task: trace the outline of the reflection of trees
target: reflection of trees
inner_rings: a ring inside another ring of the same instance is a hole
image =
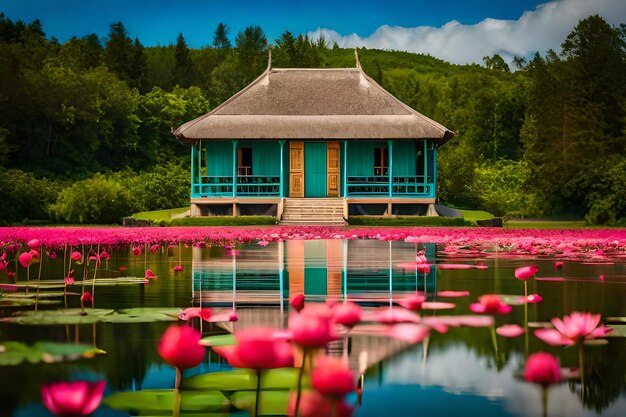
[[[591,346],[585,347],[585,384],[582,396],[584,406],[599,413],[607,408],[622,395],[626,392],[626,385],[624,385],[626,378],[626,352],[623,338],[614,339],[606,346],[595,347]],[[570,388],[573,392],[581,384],[577,383],[575,384],[570,384]]]
[[[153,362],[162,362],[157,351],[157,345],[163,332],[169,323],[136,323],[138,324],[103,325],[99,330],[99,340],[106,341],[106,345],[100,347],[107,351],[107,355],[103,356],[98,364],[102,372],[106,373],[110,388],[117,390],[126,390],[134,386],[139,389],[148,368]]]

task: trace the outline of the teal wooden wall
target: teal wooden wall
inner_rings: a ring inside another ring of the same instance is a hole
[[[416,143],[413,141],[394,141],[393,146],[393,176],[416,176]]]
[[[348,142],[348,176],[374,176],[374,148],[388,147],[387,141],[381,142]],[[393,146],[393,176],[416,176],[416,142],[412,141],[394,141]],[[423,143],[419,142],[420,146]]]
[[[326,197],[327,191],[327,146],[325,142],[306,142],[304,150],[305,159],[304,163],[305,175],[305,197]]]
[[[238,142],[238,148],[245,147],[252,148],[252,155],[253,175],[279,176],[280,172],[280,146],[278,142],[242,142]],[[204,150],[208,176],[231,176],[233,172],[233,145],[232,141],[202,141]]]
[[[231,141],[202,141],[204,156],[206,161],[207,171],[207,176],[232,176],[233,172],[233,145]]]
[[[382,141],[380,142],[363,142],[349,141],[347,150],[348,156],[348,176],[374,176],[374,148],[387,147],[387,143]]]
[[[252,175],[279,176],[280,172],[280,146],[278,141],[274,141],[260,142],[240,142],[238,147],[248,147],[252,148]]]

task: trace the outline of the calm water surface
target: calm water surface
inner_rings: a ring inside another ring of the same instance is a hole
[[[288,301],[290,294],[305,292],[308,302],[347,298],[368,307],[389,305],[414,290],[427,291],[431,300],[456,303],[455,309],[423,311],[422,315],[468,315],[468,305],[484,293],[523,295],[523,284],[513,277],[514,268],[535,263],[540,269],[538,277],[562,277],[566,280],[530,281],[529,292],[543,295],[543,303],[528,305],[528,322],[545,322],[573,311],[601,312],[603,318],[626,316],[626,262],[609,260],[589,262],[566,261],[562,271],[554,271],[552,258],[537,259],[502,255],[457,254],[453,257],[437,253],[436,246],[372,240],[277,241],[266,246],[247,245],[230,254],[223,248],[182,248],[179,261],[178,249],[133,257],[128,247],[115,248],[101,276],[142,276],[148,267],[159,277],[146,285],[96,286],[95,299],[96,308],[165,307],[183,308],[200,305],[226,311],[236,308],[240,321],[225,325],[203,324],[204,336],[259,326],[286,327],[289,310]],[[451,328],[447,334],[432,333],[426,342],[411,346],[401,341],[359,333],[357,328],[347,342],[332,342],[328,347],[329,354],[349,353],[351,367],[358,369],[358,357],[367,351],[368,368],[365,374],[362,401],[355,416],[436,416],[459,415],[506,416],[542,416],[540,389],[519,379],[527,354],[547,350],[560,358],[562,367],[578,367],[578,349],[550,347],[531,334],[509,339],[498,336],[494,342],[490,328]],[[40,385],[61,380],[107,380],[105,396],[120,391],[173,387],[174,369],[163,363],[156,350],[159,339],[170,322],[148,323],[36,326],[0,323],[0,341],[17,340],[28,342],[47,341],[93,343],[108,354],[72,362],[49,364],[24,364],[0,367],[0,416],[51,416],[41,403]],[[626,339],[613,336],[606,345],[585,347],[586,377],[583,393],[579,379],[549,389],[548,416],[626,416]],[[486,269],[435,269],[427,278],[402,266],[415,260],[416,250],[424,250],[431,263],[484,264]],[[202,364],[184,374],[189,375],[230,369],[228,364],[208,349]],[[44,260],[44,278],[58,279],[63,276],[62,252],[56,260]],[[496,325],[511,323],[524,324],[524,306],[515,306],[510,315],[496,317]],[[436,290],[469,290],[470,297],[437,299]],[[93,416],[129,416],[101,405]],[[0,305],[0,317],[7,317],[20,309]],[[185,271],[174,274],[173,267],[181,262]],[[69,297],[72,307],[79,306],[78,296]],[[128,268],[122,273],[118,272],[120,266]]]

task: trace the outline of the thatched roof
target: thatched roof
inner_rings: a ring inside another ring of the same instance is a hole
[[[453,133],[440,124],[417,112],[394,97],[363,72],[357,60],[357,68],[327,69],[281,69],[268,67],[266,71],[252,83],[210,112],[184,124],[173,132],[178,139],[189,141],[212,139],[218,140],[231,139],[325,139],[332,140],[355,139],[430,139],[441,145],[452,137]]]

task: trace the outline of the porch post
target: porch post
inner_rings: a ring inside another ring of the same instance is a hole
[[[194,186],[195,181],[196,183],[196,158],[198,146],[198,142],[194,142],[191,147],[191,198],[193,198],[195,193]]]
[[[237,181],[237,146],[238,140],[234,140],[232,141],[233,147],[233,179],[233,189],[232,194],[233,198],[235,198],[237,194],[236,195]]]
[[[435,146],[433,143],[433,188],[430,194],[431,194],[432,197],[436,197],[437,187],[437,151]]]
[[[423,142],[424,162],[424,188],[426,188],[428,181],[428,155],[427,142],[425,139]]]
[[[282,198],[284,195],[284,148],[285,140],[281,140],[279,141],[280,149],[280,177],[279,196]],[[281,304],[281,309],[282,307],[282,302]]]
[[[343,193],[344,197],[348,197],[347,173],[347,169],[348,151],[347,153],[348,147],[348,141],[344,139],[344,151],[343,182]]]
[[[393,142],[392,140],[388,140],[388,147],[389,167],[388,171],[389,179],[389,197],[392,197],[393,193]]]

